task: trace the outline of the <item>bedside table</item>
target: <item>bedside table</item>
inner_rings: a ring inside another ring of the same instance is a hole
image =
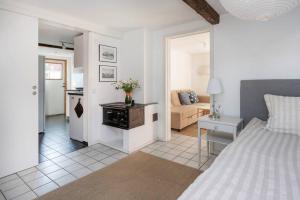
[[[216,134],[212,134],[212,136],[208,135],[206,136],[208,151],[209,154],[209,142],[213,142],[220,143],[226,145],[230,143],[232,141],[228,141],[228,139],[221,137],[221,136],[232,135],[234,141],[236,139],[239,133],[243,128],[243,119],[237,117],[223,116],[222,115],[220,119],[214,119],[216,120],[209,118],[208,115],[201,117],[198,120],[198,140],[199,160],[199,166],[200,168],[201,159],[201,155],[202,129],[206,129],[206,130],[214,132]],[[217,132],[221,132],[220,137],[219,139],[217,136]]]

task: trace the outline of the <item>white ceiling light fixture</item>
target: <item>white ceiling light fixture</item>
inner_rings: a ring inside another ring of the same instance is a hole
[[[287,12],[296,7],[300,4],[300,0],[220,0],[221,3],[226,10],[233,15],[239,18],[246,20],[250,20],[267,21],[273,18],[281,15]]]

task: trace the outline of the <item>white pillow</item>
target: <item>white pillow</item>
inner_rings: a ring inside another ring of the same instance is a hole
[[[269,113],[269,117],[267,125],[267,129],[276,132],[293,134],[300,135],[300,97],[290,97],[278,96],[267,94],[265,95],[264,96],[265,100]]]

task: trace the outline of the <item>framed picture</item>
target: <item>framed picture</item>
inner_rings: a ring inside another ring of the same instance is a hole
[[[115,66],[100,65],[99,68],[99,82],[117,82],[117,67]]]
[[[118,48],[114,47],[103,45],[100,44],[99,47],[99,61],[102,62],[116,63],[117,61],[117,49]]]

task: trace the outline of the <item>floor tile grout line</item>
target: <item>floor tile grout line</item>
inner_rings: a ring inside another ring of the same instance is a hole
[[[74,178],[76,179],[74,180],[75,182],[78,178],[72,174],[68,172],[69,174],[63,176],[56,179],[56,182],[54,179],[53,182],[55,182],[58,186],[59,188],[63,186],[60,186],[58,182],[57,181],[57,180],[67,176],[70,175]],[[68,183],[74,182],[72,181]]]
[[[63,167],[59,166],[58,164],[51,160],[54,164],[58,166],[60,169],[58,169],[48,174],[50,174],[56,172],[61,169],[66,170],[64,171],[68,172],[68,174],[71,174],[73,176],[71,173],[72,172],[70,172]],[[41,173],[42,173],[48,178],[52,181],[56,183],[54,179],[51,178],[46,174],[41,171]],[[76,163],[82,166],[83,168],[84,166],[79,163]],[[71,163],[70,165],[64,166],[66,167],[72,165]],[[75,161],[74,161],[75,163],[77,162]],[[58,184],[57,185],[60,187]]]
[[[16,173],[12,174],[10,175],[14,175],[14,174],[18,177],[17,178],[7,181],[1,184],[9,183],[7,182],[13,181],[17,179],[20,179],[19,175]],[[12,190],[20,186],[21,185],[18,185],[14,186],[15,187],[9,189],[5,191],[2,191],[0,188],[0,192],[1,190],[3,194],[8,191]],[[24,183],[25,183],[23,180],[23,179],[20,180]],[[9,174],[8,176],[10,176]]]
[[[89,152],[89,151],[85,153],[78,152],[80,151],[78,150],[76,151],[82,155],[84,155],[97,161],[94,163],[98,162],[106,166],[108,165],[102,162],[101,161],[118,153],[122,151],[118,151],[118,152],[111,155],[109,155],[103,152],[99,151],[95,150],[97,149],[92,149],[100,153],[107,155],[109,157],[104,158],[99,161],[93,158],[93,157],[85,154]],[[72,157],[69,157],[65,155],[62,156],[65,156],[73,161],[77,164],[81,165],[83,167],[79,169],[86,168],[90,170],[88,167],[83,165],[77,161],[72,159]],[[62,167],[58,165],[60,164],[58,164],[54,161],[52,160],[54,159],[56,158],[51,159],[51,160],[54,164],[59,166],[59,167],[63,169],[73,176],[72,173],[64,168],[68,166]],[[56,183],[55,180],[52,179],[46,175],[49,178]],[[114,149],[109,147],[108,147],[110,149]],[[71,164],[67,166],[73,165]],[[53,172],[59,171],[57,170]],[[83,161],[86,160],[85,158]],[[118,160],[117,158],[116,160]],[[52,171],[51,173],[53,173]],[[60,178],[62,178],[61,176]]]
[[[188,152],[188,151],[191,147],[192,149],[194,145],[197,145],[197,142],[194,142],[190,141],[191,145],[180,145],[185,142],[181,142],[177,144],[173,144],[176,146],[181,146],[187,149],[183,150],[178,150],[181,151],[181,152],[175,155],[173,154],[175,157],[170,161],[174,161],[174,160],[179,157],[188,160],[183,164],[187,166],[187,163],[191,162],[189,161],[196,162],[198,162],[192,159],[194,158],[194,156],[198,154],[198,152],[192,153]],[[157,146],[153,148],[151,147],[148,148],[151,149],[149,152],[144,152],[150,154],[154,152],[154,151],[158,151],[162,153],[161,155],[155,155],[153,156],[160,157],[161,157],[167,154],[171,154],[172,150],[174,150],[178,147],[168,147],[170,150],[166,152],[158,150],[160,149],[158,148],[168,145],[168,142],[172,142],[172,138],[171,141],[161,143]],[[184,154],[182,153],[195,154],[192,158],[181,157],[180,155]],[[196,168],[200,170],[210,159],[208,156],[207,159],[202,163],[201,164],[200,168]],[[186,137],[193,138],[190,136],[186,136],[180,137],[182,136],[178,134],[178,136],[176,136],[175,140],[182,140],[184,141],[184,139],[176,139],[182,137],[180,138]],[[174,137],[174,134],[172,134],[172,137]],[[201,161],[198,160],[199,163]],[[195,139],[197,140],[196,137]],[[151,143],[154,144],[156,143]],[[171,159],[166,159],[169,160]],[[147,148],[146,146],[145,148]],[[165,159],[164,157],[163,159]]]
[[[112,155],[107,154],[103,152],[99,151],[97,152],[104,154],[108,156],[108,157],[104,158],[99,161],[95,159],[91,156],[87,155],[86,153],[91,152],[89,151],[85,153],[84,153],[78,152],[81,153],[83,155],[84,155],[97,161],[100,162],[105,159],[109,157],[112,157],[114,155],[122,151],[117,150],[115,151],[119,151],[117,153],[113,153]],[[79,161],[74,160],[71,158],[69,158],[76,162],[77,162]],[[115,149],[108,147],[111,149],[115,150]],[[94,149],[92,149],[96,151],[98,150]]]
[[[6,196],[4,194],[0,188],[0,193],[1,193],[5,200],[7,200]]]
[[[16,198],[26,193],[32,191],[38,198],[38,196],[34,191],[27,183],[20,175],[16,173],[16,174],[24,183],[30,190],[31,191],[24,192],[24,193],[19,195],[13,198]]]
[[[42,185],[41,185],[38,187],[34,189],[33,189],[28,185],[32,192],[34,192],[37,196],[38,197],[40,196],[33,191],[48,184],[52,182],[54,182],[54,184],[56,184],[59,188],[60,186],[58,184],[45,173],[39,169],[38,170],[37,166],[35,166],[39,172],[43,174],[45,176],[50,180],[51,180],[51,181]],[[27,182],[20,177],[26,184],[27,186]],[[51,162],[53,162],[56,166],[57,164],[51,160]],[[51,173],[58,171],[59,169],[52,172]],[[33,181],[39,179],[38,177],[37,179],[31,180]]]
[[[10,180],[8,180],[0,184],[1,185],[14,180],[18,178],[17,176],[16,178],[14,178]],[[15,175],[18,173],[12,173],[14,174],[10,174],[6,176],[0,178],[1,179],[3,179],[9,176]],[[0,188],[0,190],[1,190],[1,189]]]

